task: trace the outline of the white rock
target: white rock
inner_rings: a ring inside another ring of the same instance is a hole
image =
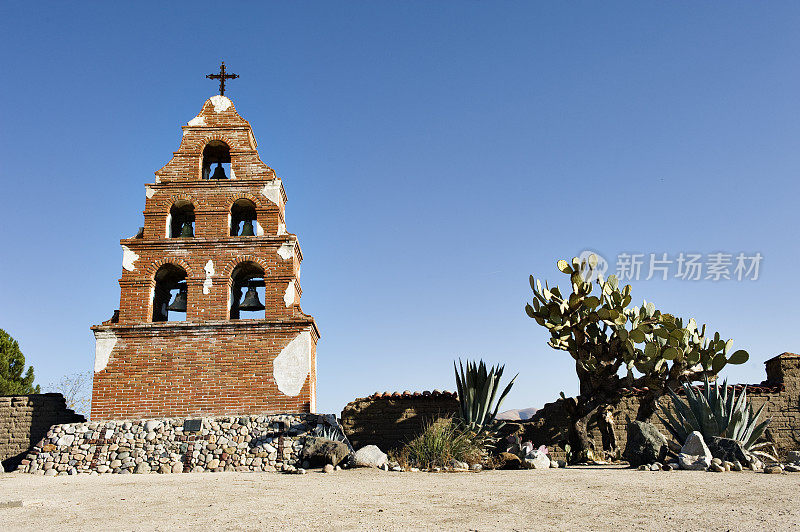
[[[713,457],[702,436],[699,431],[694,431],[688,436],[686,441],[682,447],[678,459],[681,469],[692,470],[706,470],[711,464]]]
[[[71,446],[75,439],[75,436],[70,434],[66,434],[58,439],[56,443],[57,446],[62,447],[66,447]]]
[[[163,422],[156,420],[149,420],[144,423],[144,430],[149,433],[163,426]]]
[[[354,455],[353,462],[355,466],[364,467],[377,467],[379,468],[386,464],[388,460],[388,456],[384,453],[375,445],[368,445],[358,450]]]

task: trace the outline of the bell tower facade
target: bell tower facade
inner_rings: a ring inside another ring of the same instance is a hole
[[[155,183],[145,185],[144,226],[134,238],[120,240],[123,251],[120,308],[109,321],[92,327],[96,341],[92,412],[92,419],[132,419],[315,411],[316,387],[316,344],[320,335],[313,318],[301,311],[299,278],[302,255],[296,235],[287,232],[285,220],[286,195],[281,180],[260,158],[250,124],[239,115],[230,99],[220,94],[207,100],[200,113],[183,127],[182,142],[170,161],[155,173]]]

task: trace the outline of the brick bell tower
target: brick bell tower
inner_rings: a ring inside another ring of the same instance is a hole
[[[301,311],[299,275],[302,256],[296,235],[287,232],[285,222],[286,191],[274,171],[261,161],[250,124],[238,114],[231,100],[224,96],[224,80],[233,77],[221,71],[220,95],[208,98],[199,114],[184,126],[179,149],[164,167],[155,172],[155,183],[145,185],[144,226],[134,238],[120,240],[123,252],[120,307],[112,319],[92,327],[96,341],[92,419],[126,419],[315,411],[316,349],[319,333],[313,318]]]

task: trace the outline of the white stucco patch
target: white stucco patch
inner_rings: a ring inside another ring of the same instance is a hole
[[[107,366],[111,353],[117,342],[117,338],[113,331],[99,331],[95,333],[96,341],[96,348],[95,357],[94,372],[103,371]]]
[[[262,236],[264,235],[264,231],[263,227],[259,224],[257,220],[254,221],[255,227],[255,232],[256,236]]]
[[[273,363],[273,373],[278,389],[287,396],[297,396],[306,380],[311,368],[311,351],[312,347],[310,331],[303,331],[296,336],[280,353]]]
[[[192,126],[206,126],[205,117],[199,115],[189,121],[187,125]]]
[[[276,178],[265,184],[260,193],[276,205],[281,206],[282,202],[281,185],[281,179]]]
[[[153,197],[155,195],[156,191],[148,185],[145,185],[146,195],[146,196],[148,199]]]
[[[125,245],[122,245],[123,254],[122,265],[125,270],[130,271],[135,271],[135,261],[139,259],[139,255]]]
[[[231,100],[224,96],[220,95],[216,95],[209,98],[214,106],[215,113],[225,112],[232,104]]]
[[[279,222],[277,235],[279,236],[287,234],[286,227],[287,226],[283,223],[280,223]]]
[[[230,178],[232,179],[236,179],[236,176],[233,168],[231,166],[230,171]]]
[[[212,260],[208,260],[204,268],[205,272],[205,279],[203,285],[203,293],[207,295],[210,293],[210,289],[212,285],[212,278],[215,274],[214,264]]]
[[[283,299],[287,308],[295,303],[296,295],[294,280],[293,280],[288,283],[285,291]]]
[[[294,254],[294,242],[290,242],[284,243],[277,249],[277,254],[284,260],[289,260]]]

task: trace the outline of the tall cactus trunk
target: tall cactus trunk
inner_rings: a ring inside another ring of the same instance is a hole
[[[617,441],[614,427],[613,408],[609,405],[605,405],[600,410],[598,418],[598,425],[601,435],[603,447],[604,451],[611,454],[612,456],[616,454],[617,448]]]
[[[637,421],[649,422],[650,419],[656,411],[658,398],[651,390],[648,394],[641,398],[637,411],[636,418]]]
[[[588,427],[589,421],[591,417],[596,411],[596,407],[592,407],[579,398],[566,399],[564,405],[570,420],[568,431],[568,440],[572,450],[572,460],[578,462],[587,460],[594,448],[594,444],[589,434]]]

